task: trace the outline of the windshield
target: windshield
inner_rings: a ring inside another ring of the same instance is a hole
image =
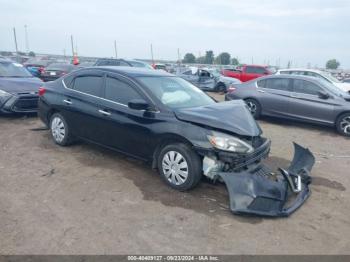
[[[342,97],[346,96],[350,95],[349,94],[340,88],[329,82],[323,79],[320,79],[321,83],[334,94]]]
[[[177,77],[138,77],[138,80],[145,85],[148,90],[152,93],[165,105],[172,109],[185,108],[196,107],[210,105],[216,102],[199,89],[185,80],[181,78]]]
[[[33,77],[29,72],[28,70],[24,68],[21,64],[15,63],[11,63],[5,62],[7,63],[0,63],[0,77]]]
[[[341,83],[341,82],[330,74],[331,73],[325,72],[320,72],[320,76],[321,75],[326,78],[330,80],[332,82],[337,83]]]

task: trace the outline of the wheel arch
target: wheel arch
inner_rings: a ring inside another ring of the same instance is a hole
[[[334,121],[334,125],[336,125],[337,122],[342,115],[346,114],[350,114],[350,110],[346,110],[344,111],[343,111],[337,114]]]
[[[171,133],[166,133],[168,134],[163,134],[159,139],[156,147],[153,153],[152,162],[152,167],[153,169],[157,168],[157,159],[162,148],[166,145],[173,143],[183,143],[191,147],[193,147],[193,144],[187,139],[177,134]]]

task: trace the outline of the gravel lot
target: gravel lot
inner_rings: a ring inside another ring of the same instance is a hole
[[[228,196],[224,185],[213,185],[204,180],[197,188],[187,193],[176,192],[165,185],[155,171],[145,164],[117,153],[92,145],[82,143],[66,148],[56,146],[51,139],[47,130],[34,130],[44,125],[35,117],[0,117],[0,254],[103,254],[158,253],[235,254],[350,254],[350,140],[336,134],[332,129],[269,119],[259,121],[266,137],[272,138],[272,150],[269,162],[275,166],[287,167],[293,153],[292,140],[310,148],[317,158],[313,173],[312,195],[305,205],[289,218],[275,219],[236,216],[231,214],[228,208]],[[216,95],[220,100],[223,96]]]

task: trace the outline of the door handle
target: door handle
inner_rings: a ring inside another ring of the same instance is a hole
[[[110,116],[112,114],[104,110],[98,110],[98,112],[106,116]]]
[[[69,100],[66,99],[62,101],[64,102],[68,105],[71,105],[73,103]]]
[[[262,93],[266,93],[264,92],[266,91],[259,89],[257,91]]]

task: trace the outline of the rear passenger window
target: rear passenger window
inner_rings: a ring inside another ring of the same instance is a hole
[[[321,91],[321,88],[315,84],[311,82],[302,80],[294,80],[294,92],[299,93],[307,94],[312,95],[318,95],[319,91]]]
[[[106,80],[105,98],[112,101],[125,105],[127,105],[130,100],[135,99],[140,99],[141,97],[131,86],[126,83],[114,78],[107,77]]]
[[[265,88],[280,90],[285,91],[290,91],[289,85],[290,81],[289,79],[277,78],[275,79],[267,79],[266,81]]]
[[[102,77],[98,76],[79,76],[74,79],[74,82],[73,89],[77,91],[96,96],[101,97],[102,95]]]

